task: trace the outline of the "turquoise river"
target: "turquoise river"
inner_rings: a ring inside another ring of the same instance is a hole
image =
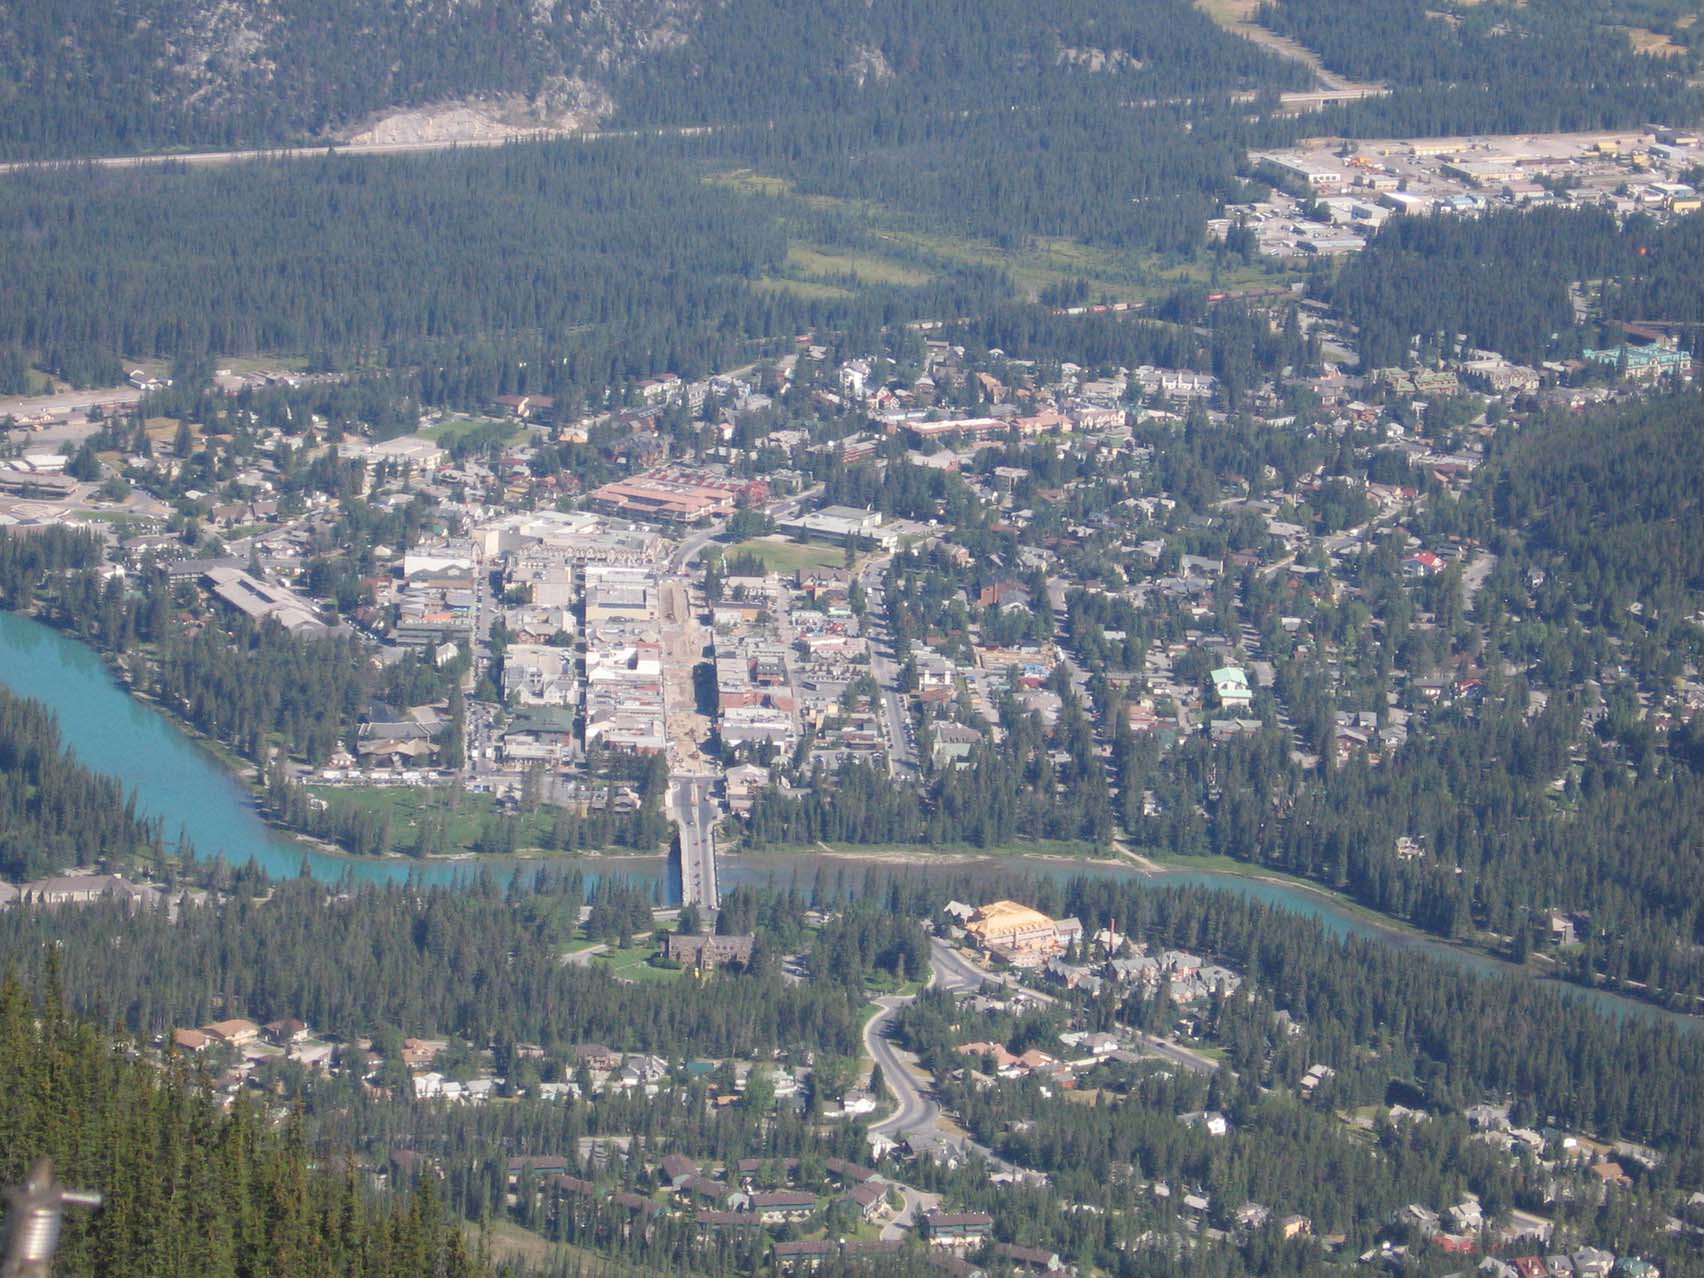
[[[59,717],[63,740],[88,767],[118,777],[135,795],[140,812],[162,824],[167,847],[186,835],[200,855],[243,865],[252,858],[274,876],[295,876],[305,866],[320,879],[400,880],[412,873],[429,882],[451,884],[475,872],[468,860],[355,859],[311,847],[267,827],[246,789],[226,771],[224,765],[161,712],[129,695],[91,648],[31,619],[0,611],[0,685],[49,705]],[[1224,873],[1177,870],[1154,875],[1154,882],[1220,888],[1319,919],[1336,933],[1373,937],[1393,946],[1483,971],[1513,972],[1514,968],[1486,955],[1380,926],[1321,893],[1296,885]],[[723,885],[790,879],[808,884],[819,866],[861,872],[865,863],[854,857],[804,854],[729,857],[720,871]],[[1661,1018],[1692,1029],[1704,1026],[1704,1019],[1679,1015],[1609,993],[1557,986],[1610,1012]],[[1135,874],[1129,867],[1107,863],[990,858],[973,864],[1055,874]],[[584,863],[592,877],[604,871],[632,878],[665,880],[667,892],[678,900],[678,881],[661,858],[624,858],[614,864],[590,860]],[[494,873],[507,875],[516,862],[487,862]]]

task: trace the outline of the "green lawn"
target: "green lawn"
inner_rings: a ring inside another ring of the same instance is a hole
[[[502,437],[505,443],[513,441],[524,429],[521,423],[507,419],[457,415],[416,431],[419,436],[449,449],[462,439],[477,431],[495,428],[505,432]]]
[[[755,538],[730,547],[725,551],[725,558],[730,559],[737,555],[749,554],[760,558],[770,570],[784,572],[823,567],[841,567],[845,561],[845,553],[842,548],[817,544],[801,544],[777,538]]]
[[[632,947],[626,950],[612,949],[604,954],[594,956],[590,961],[590,966],[606,969],[618,979],[637,981],[671,981],[679,979],[683,974],[683,969],[653,966],[650,961],[659,951],[647,944]]]
[[[439,851],[446,853],[473,851],[484,825],[498,814],[494,799],[487,795],[462,793],[458,798],[448,788],[312,786],[309,792],[333,806],[345,805],[391,817],[393,833],[392,843],[394,850],[405,851],[412,847],[420,818],[428,814],[446,817],[445,844]],[[550,833],[554,816],[547,810],[523,816],[521,834],[516,850],[541,849]]]

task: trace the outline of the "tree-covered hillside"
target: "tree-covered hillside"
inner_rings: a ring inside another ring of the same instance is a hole
[[[329,136],[386,109],[485,94],[512,95],[544,117],[600,101],[599,92],[576,77],[583,70],[608,71],[655,43],[666,43],[698,6],[688,0],[567,0],[542,6],[494,0],[397,5],[386,0],[290,0],[277,4],[221,4],[208,0],[44,0],[0,7],[0,156],[66,155],[197,146],[217,147]]]
[[[312,1161],[296,1124],[278,1130],[245,1100],[222,1113],[203,1084],[104,1040],[93,1028],[73,1022],[53,994],[39,1007],[10,979],[0,990],[0,1070],[9,1083],[0,1093],[0,1183],[19,1184],[37,1158],[48,1156],[65,1183],[104,1195],[101,1211],[69,1213],[53,1272],[63,1278],[121,1274],[138,1278],[305,1278],[309,1275],[473,1277],[484,1268],[471,1254],[461,1228],[425,1190],[411,1201],[380,1201],[368,1195],[358,1174],[330,1160]]]
[[[868,5],[850,0],[807,6],[756,0],[714,5],[695,0],[559,0],[541,5],[482,0],[472,3],[290,0],[274,5],[214,4],[207,0],[48,0],[0,9],[0,158],[247,144],[338,136],[386,111],[476,97],[518,127],[607,114],[671,122],[822,113],[904,99],[913,106],[1028,100],[1073,80],[1115,83],[1121,91],[1176,93],[1292,81],[1298,74],[1253,46],[1226,36],[1183,0],[1147,0],[1135,6],[1088,0],[1057,6],[932,0]]]
[[[1576,0],[1538,0],[1534,3],[1434,3],[1430,0],[1271,0],[1259,9],[1261,23],[1315,51],[1332,70],[1392,86],[1393,95],[1357,104],[1348,114],[1364,135],[1619,128],[1653,119],[1683,121],[1694,117],[1698,102],[1685,77],[1690,61],[1636,53],[1614,4],[1588,5]]]

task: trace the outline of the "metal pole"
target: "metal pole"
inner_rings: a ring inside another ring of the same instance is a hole
[[[68,1189],[55,1181],[51,1161],[45,1157],[37,1161],[24,1184],[7,1191],[8,1204],[4,1261],[0,1261],[0,1278],[47,1278],[57,1248],[65,1207],[98,1208],[103,1200],[99,1193]]]

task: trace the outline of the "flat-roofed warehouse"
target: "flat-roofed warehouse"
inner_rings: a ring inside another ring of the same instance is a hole
[[[873,542],[884,546],[897,543],[897,536],[881,528],[882,516],[879,512],[844,506],[828,506],[793,519],[779,521],[777,527],[782,531],[804,540],[816,539],[841,544],[851,541]]]

